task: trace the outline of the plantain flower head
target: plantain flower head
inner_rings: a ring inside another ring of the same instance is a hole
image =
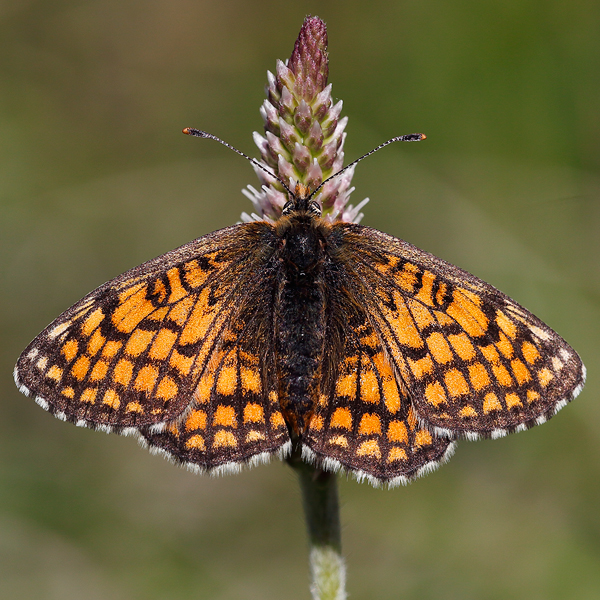
[[[272,171],[292,189],[299,183],[314,190],[325,180],[343,167],[345,133],[348,117],[340,118],[343,103],[340,99],[335,105],[331,97],[331,84],[327,83],[328,73],[327,32],[325,23],[317,17],[308,16],[304,21],[290,58],[287,62],[277,61],[275,73],[267,72],[266,98],[260,109],[264,124],[264,136],[254,131],[254,140],[260,152],[262,164]],[[347,203],[354,188],[350,186],[355,168],[351,167],[341,175],[326,183],[317,196],[322,206],[323,218],[333,221],[359,222],[363,215],[359,211],[369,200],[363,200],[356,208]],[[289,200],[281,183],[259,168],[254,167],[261,185],[260,191],[249,185],[243,192],[253,203],[257,217],[275,221],[281,216],[283,206]],[[253,218],[245,214],[241,217],[247,221]]]

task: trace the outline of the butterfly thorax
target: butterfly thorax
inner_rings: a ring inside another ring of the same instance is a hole
[[[276,226],[276,234],[279,240],[279,249],[277,254],[278,272],[275,308],[275,349],[280,402],[284,417],[294,438],[302,435],[314,410],[318,397],[323,359],[326,324],[325,320],[326,298],[325,272],[327,264],[326,238],[329,226],[322,220],[306,211],[295,211],[280,220]]]

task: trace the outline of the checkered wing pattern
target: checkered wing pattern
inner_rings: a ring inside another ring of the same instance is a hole
[[[194,470],[212,469],[221,472],[238,471],[240,463],[248,459],[251,464],[267,460],[269,454],[277,450],[283,455],[289,442],[288,432],[279,404],[276,386],[272,376],[275,370],[271,362],[272,354],[268,354],[262,361],[259,357],[253,329],[240,317],[232,320],[223,331],[219,348],[213,352],[196,388],[193,400],[183,418],[159,431],[151,427],[142,428],[141,434],[153,451],[163,453]]]
[[[346,323],[343,329],[343,352],[336,360],[334,381],[321,395],[304,441],[310,452],[319,457],[329,469],[341,467],[353,471],[359,479],[365,478],[377,485],[384,482],[394,486],[430,470],[451,456],[454,444],[446,439],[437,438],[419,424],[405,385],[397,376],[367,315],[357,307],[353,316],[347,306],[344,316]]]
[[[545,324],[497,289],[470,274],[403,241],[376,230],[355,225],[344,225],[345,264],[354,271],[350,279],[361,283],[354,292],[361,298],[385,350],[385,354],[406,386],[419,422],[434,434],[448,438],[497,437],[544,422],[579,393],[585,380],[585,369],[579,357],[567,343]]]
[[[245,224],[224,229],[199,239],[140,266],[103,285],[70,308],[39,335],[20,356],[14,375],[22,392],[35,396],[39,404],[60,418],[85,426],[124,433],[143,431],[147,441],[184,462],[195,461],[206,469],[275,450],[287,442],[287,433],[268,401],[266,378],[255,352],[247,352],[241,342],[252,328],[253,309],[261,277],[263,249],[260,229],[268,224]]]

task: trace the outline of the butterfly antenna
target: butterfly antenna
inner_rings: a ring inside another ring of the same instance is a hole
[[[202,138],[215,140],[241,156],[245,158],[255,166],[261,169],[272,177],[279,181],[292,198],[294,195],[286,183],[272,171],[260,163],[255,159],[250,157],[230,144],[226,142],[214,135],[204,131],[193,128],[189,128],[185,127],[182,131],[184,134]]]
[[[419,141],[426,139],[426,135],[421,133],[415,133],[395,137],[383,143],[355,160],[339,171],[329,177],[318,186],[310,195],[311,198],[329,181],[339,176],[347,170],[355,165],[359,162],[385,147],[395,142],[402,141],[412,142]]]

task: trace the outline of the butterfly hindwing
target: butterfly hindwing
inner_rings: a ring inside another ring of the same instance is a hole
[[[275,382],[273,376],[272,354],[267,351],[260,356],[255,340],[241,318],[235,318],[229,323],[221,335],[221,344],[213,354],[197,385],[193,400],[185,414],[160,432],[153,432],[151,428],[143,428],[141,433],[151,447],[167,454],[176,461],[194,469],[205,470],[237,470],[241,461],[253,457],[254,462],[262,460],[275,451],[285,452],[289,437],[279,405]]]
[[[543,422],[579,393],[584,383],[585,369],[578,355],[559,335],[503,293],[472,275],[405,242],[376,230],[355,225],[343,225],[346,262],[357,281],[356,292],[362,299],[390,360],[407,387],[419,420],[433,432],[446,437],[496,437]]]
[[[347,306],[344,312],[345,320],[339,342],[344,347],[336,354],[334,366],[335,375],[331,385],[323,389],[304,440],[305,445],[330,468],[343,467],[356,473],[359,478],[367,477],[374,484],[384,482],[393,485],[407,480],[433,468],[451,455],[453,445],[449,440],[436,438],[419,424],[406,389],[401,379],[396,377],[392,366],[386,357],[382,345],[365,312],[356,307]]]

